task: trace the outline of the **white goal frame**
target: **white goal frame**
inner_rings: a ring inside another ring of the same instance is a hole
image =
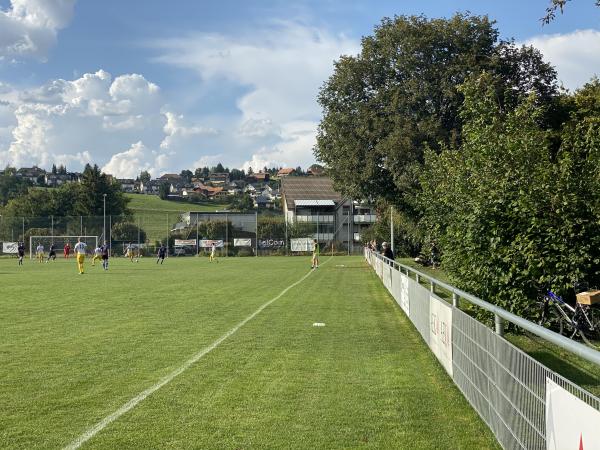
[[[84,241],[95,240],[95,246],[94,248],[98,247],[98,236],[60,236],[30,236],[29,248],[30,252],[30,259],[33,259],[35,256],[35,252],[34,241],[39,240],[43,240],[45,243],[48,240],[54,241],[64,242],[68,241],[73,243],[71,249],[72,249],[77,242],[80,237]],[[47,256],[48,253],[48,248],[45,247],[44,251]],[[62,252],[62,245],[60,249]]]

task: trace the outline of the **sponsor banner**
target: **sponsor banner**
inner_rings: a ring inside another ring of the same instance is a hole
[[[284,240],[276,239],[266,239],[262,240],[259,240],[259,248],[263,249],[274,248],[280,248],[285,246],[285,242]]]
[[[383,266],[383,283],[387,290],[390,292],[392,291],[392,267],[387,264],[384,261]]]
[[[3,242],[2,247],[2,252],[8,254],[14,254],[18,253],[18,243],[16,242]]]
[[[176,246],[196,246],[196,240],[194,239],[189,239],[185,240],[181,239],[175,239],[174,244]]]
[[[224,241],[222,240],[200,240],[199,242],[199,246],[203,248],[211,248],[214,242],[216,248],[220,248],[224,247]]]
[[[410,317],[409,288],[409,283],[410,281],[408,276],[404,273],[400,273],[400,293],[399,304],[406,314],[406,315]]]
[[[252,245],[252,239],[250,238],[234,238],[234,247],[251,247]]]
[[[546,450],[580,449],[589,450],[600,450],[600,412],[575,396],[548,378],[546,378]]]
[[[452,307],[445,302],[430,294],[430,336],[429,345],[431,349],[451,377],[453,373],[452,360],[452,339],[451,335],[452,327]]]
[[[313,252],[313,240],[309,238],[297,238],[290,240],[290,248],[292,252]]]

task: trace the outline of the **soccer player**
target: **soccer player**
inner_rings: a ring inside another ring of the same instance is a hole
[[[69,258],[71,249],[70,244],[71,243],[67,242],[64,247],[64,258],[67,259]]]
[[[161,266],[163,264],[166,254],[166,247],[161,243],[159,248],[158,250],[157,259],[156,263],[158,264],[160,260],[160,262]]]
[[[126,256],[129,257],[130,261],[133,262],[134,258],[134,249],[132,243],[130,242],[126,248]]]
[[[109,251],[110,253],[109,247],[106,241],[104,241],[104,245],[101,247],[101,251],[102,265],[104,270],[108,270],[109,256]]]
[[[54,262],[56,260],[56,256],[55,245],[52,243],[50,246],[49,250],[49,254],[47,259],[46,262],[47,264],[51,258]]]
[[[216,253],[216,245],[213,241],[211,248],[211,252],[209,258],[209,260],[210,262],[215,261],[218,263],[218,261],[216,258],[215,251]]]
[[[95,266],[95,262],[96,260],[100,260],[102,255],[102,248],[103,247],[99,246],[94,249],[94,255],[92,261],[92,266]]]
[[[38,243],[38,245],[36,248],[36,255],[38,262],[42,263],[44,258],[44,246],[40,243]]]
[[[312,262],[311,269],[318,268],[319,262],[319,245],[316,239],[314,239],[313,244]]]
[[[84,274],[84,264],[86,252],[87,245],[83,242],[81,240],[81,236],[74,248],[74,253],[76,257],[78,266],[79,274]]]
[[[25,247],[23,242],[19,242],[17,250],[18,250],[18,265],[23,265],[23,260],[25,252]]]

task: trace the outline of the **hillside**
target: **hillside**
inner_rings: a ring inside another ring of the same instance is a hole
[[[225,203],[207,202],[201,204],[163,200],[154,195],[125,194],[130,201],[128,205],[134,216],[134,223],[139,224],[146,232],[150,242],[164,239],[168,230],[173,228],[173,225],[179,221],[179,214],[190,211],[201,211],[212,212],[226,208],[229,205]]]

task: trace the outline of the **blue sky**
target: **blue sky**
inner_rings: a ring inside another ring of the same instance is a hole
[[[333,61],[341,54],[358,52],[362,36],[370,34],[382,17],[404,14],[423,14],[429,17],[449,17],[457,11],[486,14],[496,21],[502,37],[537,46],[556,67],[565,86],[574,90],[600,70],[600,11],[591,0],[574,0],[554,22],[543,27],[540,21],[548,1],[338,1],[223,1],[219,2],[138,0],[123,1],[29,0],[0,0],[0,165],[63,164],[74,170],[91,161],[118,176],[135,176],[142,168],[157,174],[221,162],[231,167],[304,165],[314,162],[311,151],[320,114],[315,98],[320,84],[331,74]]]

